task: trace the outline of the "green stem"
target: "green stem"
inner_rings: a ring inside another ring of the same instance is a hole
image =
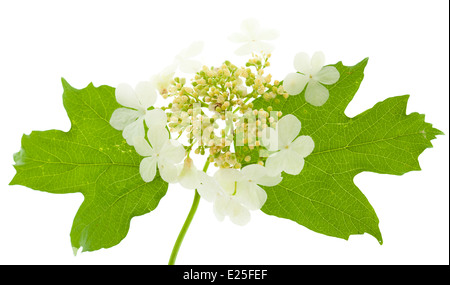
[[[168,265],[174,265],[180,248],[183,240],[197,210],[200,200],[200,196],[197,191],[196,189],[193,202],[191,208],[180,232],[174,245],[169,261]],[[203,171],[206,172],[210,162],[208,157],[206,161],[204,166]]]

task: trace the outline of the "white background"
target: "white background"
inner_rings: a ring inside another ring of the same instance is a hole
[[[407,111],[426,114],[426,120],[447,134],[433,141],[434,148],[425,150],[419,159],[423,171],[397,176],[362,173],[354,179],[377,212],[384,241],[382,246],[370,235],[353,236],[347,241],[315,233],[291,221],[253,212],[251,223],[242,228],[227,221],[219,222],[213,217],[211,204],[203,200],[184,241],[177,260],[177,264],[449,264],[449,179],[448,175],[449,57],[448,1],[439,0],[421,1],[194,1],[0,1],[0,75],[1,123],[2,129],[0,155],[0,264],[166,264],[175,240],[191,205],[193,193],[172,184],[156,210],[149,214],[133,218],[128,236],[118,246],[73,257],[69,234],[73,218],[83,199],[81,194],[56,195],[32,190],[21,186],[7,186],[15,173],[12,155],[19,150],[21,135],[36,130],[60,129],[68,132],[70,125],[62,104],[61,76],[78,89],[90,84],[115,86],[120,82],[135,83],[149,78],[171,62],[174,55],[194,40],[205,40],[204,63],[214,66],[227,59],[241,65],[245,59],[232,54],[237,45],[227,42],[227,35],[239,30],[240,21],[250,16],[261,20],[265,26],[278,29],[281,33],[273,53],[271,72],[278,80],[293,70],[292,61],[296,52],[321,50],[327,55],[327,65],[342,61],[346,65],[354,65],[366,57],[370,58],[360,90],[345,112],[349,116],[354,116],[388,97],[411,94]]]

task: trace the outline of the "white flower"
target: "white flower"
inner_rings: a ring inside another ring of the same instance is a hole
[[[169,140],[169,134],[165,127],[157,126],[149,126],[148,136],[151,146],[144,137],[134,137],[134,146],[136,150],[140,155],[145,157],[140,164],[140,173],[142,178],[145,182],[149,182],[153,180],[156,174],[156,169],[158,167],[161,178],[169,183],[174,183],[177,179],[177,167],[176,165],[182,161],[185,155],[185,149],[177,140]]]
[[[294,59],[294,66],[297,71],[301,73],[291,73],[286,76],[283,82],[283,86],[286,92],[291,95],[297,95],[301,93],[307,84],[305,94],[305,98],[307,102],[315,106],[321,106],[328,100],[329,92],[327,88],[322,85],[323,84],[328,85],[336,83],[340,76],[338,70],[332,66],[324,66],[325,58],[323,52],[316,52],[311,58],[305,53],[298,53]]]
[[[271,128],[267,128],[263,132],[262,141],[269,151],[278,151],[269,156],[266,161],[265,166],[274,173],[278,173],[282,171],[292,175],[298,175],[304,167],[304,157],[308,156],[314,149],[314,142],[310,136],[301,136],[297,137],[301,128],[301,122],[293,115],[289,114],[279,119],[276,132]]]
[[[119,84],[115,90],[115,94],[117,102],[127,108],[119,108],[114,111],[111,117],[110,122],[111,126],[118,130],[123,130],[123,136],[129,145],[133,145],[133,139],[135,136],[140,137],[145,137],[144,119],[148,126],[155,125],[166,125],[167,119],[166,114],[160,109],[147,110],[155,103],[157,95],[153,86],[150,82],[141,82],[137,84],[135,89],[125,83]]]
[[[243,21],[241,25],[241,29],[242,33],[234,33],[227,38],[232,42],[244,44],[234,52],[238,55],[245,55],[249,54],[253,52],[260,52],[269,53],[274,50],[274,46],[264,41],[272,40],[276,39],[279,35],[278,31],[270,29],[265,29],[260,26],[259,22],[255,19],[248,19]]]
[[[155,86],[158,91],[160,94],[164,94],[168,92],[168,90],[167,90],[171,83],[173,79],[177,67],[176,63],[171,65],[165,68],[160,72],[157,74],[152,76],[150,80],[150,81],[154,87]]]
[[[279,183],[282,179],[280,174],[274,177],[269,176],[266,168],[260,165],[255,164],[244,167],[241,171],[234,169],[220,169],[211,177],[203,173],[200,176],[200,184],[197,189],[200,195],[206,200],[214,203],[214,213],[221,222],[227,215],[233,223],[240,225],[244,225],[248,223],[250,219],[250,214],[249,210],[258,210],[263,206],[267,198],[267,193],[258,185],[269,186],[273,186]]]
[[[180,168],[178,176],[178,183],[180,183],[184,188],[191,189],[196,189],[200,184],[200,179],[202,171],[198,170],[195,166],[192,159],[188,157],[184,160],[183,166],[181,167]]]
[[[274,186],[280,183],[282,179],[281,172],[269,174],[269,169],[265,167],[258,164],[252,164],[246,166],[242,168],[241,173],[243,177],[242,181],[238,182],[238,195],[243,204],[249,209],[252,210],[260,209],[264,204],[267,198],[267,195],[263,189],[257,185],[270,186]]]
[[[200,70],[202,65],[200,61],[192,59],[190,59],[200,54],[203,49],[203,47],[204,43],[200,41],[192,43],[189,47],[188,47],[182,50],[175,58],[174,63],[180,70],[181,71],[185,73],[195,73]]]

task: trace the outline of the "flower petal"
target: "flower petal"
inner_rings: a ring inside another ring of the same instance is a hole
[[[167,129],[161,126],[149,126],[149,129],[147,135],[151,145],[155,152],[159,153],[162,149],[169,139],[169,135]]]
[[[305,87],[308,82],[308,78],[305,76],[301,74],[297,73],[289,73],[285,78],[283,82],[283,87],[286,92],[290,95],[297,95],[301,93]]]
[[[153,126],[164,127],[166,126],[167,122],[167,116],[165,112],[163,110],[159,109],[154,109],[147,111],[145,117],[145,121],[146,123],[149,128]]]
[[[139,170],[142,178],[145,182],[149,182],[153,180],[155,176],[156,172],[156,166],[157,162],[155,158],[151,157],[146,157],[141,161]]]
[[[185,173],[177,179],[181,186],[187,189],[195,189],[199,187],[200,183],[199,174],[201,171],[195,170],[191,170],[193,171],[189,171],[189,173]]]
[[[241,173],[244,177],[245,180],[250,180],[254,182],[267,175],[267,170],[264,166],[257,164],[251,164],[246,166],[241,169]]]
[[[304,163],[304,159],[299,154],[294,151],[289,150],[285,153],[284,157],[285,161],[284,166],[284,170],[282,170],[288,174],[294,175],[298,175],[301,171],[303,169]]]
[[[285,164],[284,158],[284,154],[286,151],[287,150],[282,150],[278,152],[273,154],[268,157],[265,163],[265,167],[271,172],[276,173],[281,173],[284,169],[284,162]]]
[[[138,99],[142,109],[146,110],[156,102],[157,96],[155,88],[151,82],[147,81],[143,81],[138,83],[135,88],[135,92]]]
[[[177,180],[177,173],[178,175],[177,167],[170,161],[161,156],[158,160],[158,167],[161,178],[165,181],[169,183],[175,183]]]
[[[201,171],[198,172],[200,183],[200,184],[197,188],[197,190],[201,197],[208,201],[208,202],[212,202],[216,199],[219,192],[220,192],[219,187],[219,186],[214,178]]]
[[[224,169],[222,168],[215,172],[214,177],[221,188],[227,195],[234,195],[237,189],[237,182],[242,180],[242,175],[238,170],[234,169]]]
[[[143,117],[140,117],[135,121],[125,127],[122,134],[123,136],[126,140],[129,145],[133,145],[134,141],[134,137],[145,137],[145,131],[143,123]]]
[[[167,66],[163,69],[161,70],[159,74],[162,76],[166,77],[170,77],[173,78],[173,74],[176,72],[177,66],[175,63],[173,63]]]
[[[228,40],[235,43],[242,43],[247,42],[251,40],[248,36],[242,33],[234,33],[228,37]]]
[[[277,127],[278,135],[278,143],[279,149],[280,149],[289,145],[298,135],[301,129],[301,123],[298,119],[298,118],[291,114],[288,114],[284,116],[278,121]]]
[[[236,50],[235,49],[235,54],[239,56],[247,55],[252,53],[253,52],[257,49],[257,44],[256,46],[255,42],[249,41],[251,42],[246,43]]]
[[[322,106],[327,101],[329,97],[329,93],[328,89],[315,80],[310,80],[305,92],[305,100],[309,103],[315,106]]]
[[[139,118],[140,114],[138,111],[132,109],[124,108],[117,108],[113,113],[110,120],[110,123],[112,127],[118,130],[122,130],[128,125],[135,121],[135,120]]]
[[[237,200],[249,210],[259,210],[263,206],[267,199],[267,195],[265,191],[254,183],[242,182],[238,184],[237,192],[235,196]]]
[[[184,59],[185,59],[197,56],[198,55],[202,52],[204,46],[204,42],[200,41],[196,41],[196,42],[191,43],[188,47],[182,50],[178,55],[180,57]]]
[[[178,64],[174,63],[166,67],[160,72],[159,73],[154,75],[150,78],[150,82],[155,86],[160,93],[163,93],[170,85],[173,79],[175,72],[178,67]]]
[[[298,175],[301,171],[304,165],[304,158],[294,151],[286,149],[272,155],[266,160],[266,167],[271,171],[278,173],[282,171],[292,175]]]
[[[313,150],[315,145],[314,142],[310,136],[299,136],[298,138],[294,140],[290,146],[290,148],[299,154],[300,156],[305,157],[312,153]]]
[[[260,53],[262,52],[263,53],[267,54],[272,52],[275,48],[272,44],[262,41],[259,40],[254,42],[254,45],[255,43],[253,50],[254,48],[253,52]]]
[[[164,144],[160,152],[160,155],[165,159],[166,159],[172,163],[179,163],[184,159],[185,155],[185,149],[182,144],[177,141],[178,140],[171,139]]]
[[[246,225],[250,220],[251,216],[249,210],[244,207],[235,201],[231,201],[230,206],[229,204],[230,209],[228,210],[230,213],[230,219],[234,224],[242,226]]]
[[[252,39],[256,39],[256,35],[259,33],[260,29],[260,25],[258,20],[253,18],[248,18],[241,23],[241,29],[243,33],[247,35]]]
[[[115,91],[115,95],[117,102],[123,106],[131,108],[138,110],[140,109],[140,103],[133,88],[128,84],[124,83],[120,83],[116,88]]]
[[[295,70],[304,74],[308,77],[311,73],[312,68],[311,65],[311,60],[308,54],[307,54],[303,52],[299,52],[301,53],[297,53],[294,58],[294,66]]]
[[[183,161],[185,154],[186,156],[186,151],[183,146],[179,141],[175,140],[169,140],[169,143],[165,146],[161,152],[168,160],[174,163],[179,163]]]
[[[198,72],[201,68],[202,67],[202,63],[200,61],[196,60],[185,59],[180,62],[179,68],[181,72],[188,73],[194,73]]]
[[[267,170],[267,175],[260,178],[256,181],[256,184],[266,186],[274,186],[280,183],[282,180],[281,172],[275,173],[277,172],[271,172]]]
[[[318,73],[321,70],[325,63],[325,56],[323,52],[319,51],[314,53],[311,59],[311,74],[314,75]]]
[[[278,38],[280,34],[278,30],[272,29],[262,29],[257,36],[257,39],[260,40],[274,40]]]
[[[133,140],[133,145],[136,151],[139,155],[147,157],[152,155],[154,152],[152,148],[150,146],[147,141],[144,137],[134,137]]]
[[[220,195],[215,199],[213,207],[213,210],[216,217],[219,221],[223,221],[226,215],[227,216],[228,214],[230,198],[222,195]]]
[[[336,83],[339,79],[340,75],[338,70],[333,66],[325,66],[315,75],[312,78],[323,84],[330,85]]]

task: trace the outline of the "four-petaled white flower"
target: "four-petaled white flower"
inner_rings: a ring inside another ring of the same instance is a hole
[[[174,65],[179,68],[181,72],[188,73],[195,73],[200,70],[202,65],[200,61],[198,60],[190,59],[198,55],[202,52],[204,44],[204,43],[200,41],[192,43],[189,47],[188,47],[184,49],[175,57],[174,61]]]
[[[294,59],[294,67],[299,73],[291,73],[286,76],[283,82],[284,90],[291,95],[297,95],[301,93],[307,84],[305,95],[305,100],[309,103],[315,106],[321,106],[329,99],[329,90],[321,84],[330,85],[336,83],[340,76],[339,71],[333,66],[324,66],[325,60],[324,54],[321,52],[316,52],[311,58],[305,53],[298,53]]]
[[[184,162],[181,168],[180,166],[177,182],[178,181],[179,184],[185,188],[190,189],[196,189],[200,184],[200,180],[202,171],[198,170],[195,166],[192,159],[188,157],[184,160]]]
[[[280,173],[282,171],[292,175],[298,175],[304,167],[304,157],[308,156],[314,149],[314,142],[310,136],[301,136],[297,137],[301,129],[301,122],[293,115],[289,114],[278,120],[276,131],[272,128],[267,128],[263,131],[262,140],[264,146],[270,151],[277,151],[268,157],[265,164],[266,168],[276,173]]]
[[[244,225],[248,223],[250,219],[250,214],[249,210],[258,210],[263,206],[267,198],[267,193],[258,185],[269,186],[273,186],[279,183],[282,179],[280,174],[273,176],[269,176],[268,170],[264,167],[257,164],[245,166],[241,171],[234,169],[220,169],[211,177],[204,173],[200,174],[200,186],[196,189],[202,197],[208,201],[214,203],[214,212],[217,218],[222,221],[227,215],[232,222],[238,225]]]
[[[248,19],[243,21],[241,25],[241,29],[242,33],[235,33],[229,36],[229,40],[233,42],[244,44],[234,52],[238,55],[245,55],[250,54],[253,52],[259,53],[260,52],[269,53],[273,51],[274,47],[265,41],[276,39],[279,35],[278,31],[271,29],[265,29],[260,26],[259,22],[255,19]]]
[[[161,126],[150,126],[147,135],[151,145],[150,146],[145,138],[140,136],[134,137],[134,146],[138,154],[145,157],[141,162],[139,170],[142,178],[145,182],[149,182],[153,180],[156,174],[156,169],[158,168],[162,179],[169,183],[175,183],[177,180],[177,166],[183,159],[185,155],[185,150],[182,144],[175,140],[169,138],[169,134],[166,128]]]
[[[119,84],[115,90],[115,94],[117,102],[127,108],[119,108],[114,111],[111,117],[110,122],[111,126],[118,130],[123,130],[123,136],[129,145],[133,145],[133,137],[145,137],[144,120],[149,127],[152,125],[165,126],[167,122],[167,117],[164,111],[157,109],[148,110],[155,102],[157,98],[156,92],[153,86],[150,82],[141,82],[137,84],[135,89],[125,83]]]

